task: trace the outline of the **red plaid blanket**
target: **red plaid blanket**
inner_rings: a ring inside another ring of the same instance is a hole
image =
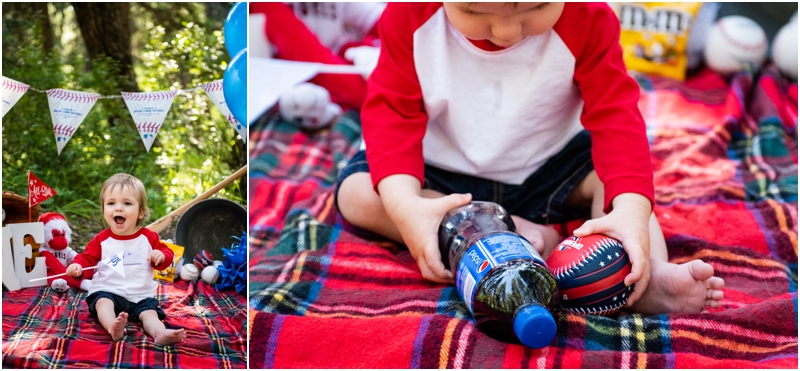
[[[65,293],[58,293],[47,287],[22,289],[5,293],[2,302],[3,368],[168,368],[215,369],[246,368],[246,324],[245,297],[232,290],[219,291],[201,281],[195,284],[180,281],[175,283],[160,282],[156,297],[167,316],[165,323],[168,328],[184,328],[188,337],[182,342],[169,346],[156,345],[144,332],[140,322],[128,322],[123,340],[114,343],[97,320],[90,319],[84,291],[71,290]]]
[[[648,125],[656,187],[656,214],[662,225],[673,263],[699,258],[709,262],[726,282],[722,307],[709,313],[647,316],[627,313],[616,317],[586,316],[555,311],[558,333],[551,345],[537,350],[497,341],[479,332],[453,287],[424,281],[407,249],[347,224],[333,206],[332,187],[336,175],[358,144],[359,129],[356,116],[342,119],[331,130],[308,134],[268,113],[251,131],[250,216],[250,368],[797,368],[797,84],[788,84],[770,69],[756,78],[743,73],[727,81],[708,71],[684,83],[663,79],[637,77],[642,88],[640,107]]]

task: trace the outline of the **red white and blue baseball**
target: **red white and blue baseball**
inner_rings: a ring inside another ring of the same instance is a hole
[[[211,265],[214,259],[210,252],[206,250],[202,250],[201,252],[197,253],[193,260],[194,265],[197,267],[199,272],[201,272],[207,266]]]
[[[633,289],[633,285],[625,287],[624,278],[631,272],[631,264],[622,244],[617,240],[601,234],[595,234],[582,237],[571,236],[560,243],[548,258],[546,263],[556,279],[559,289],[559,294],[561,298],[560,305],[563,309],[576,313],[596,315],[607,315],[615,313],[624,305]]]

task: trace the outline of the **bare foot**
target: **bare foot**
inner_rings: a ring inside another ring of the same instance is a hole
[[[536,224],[523,218],[513,215],[512,218],[516,227],[517,232],[530,242],[545,261],[549,255],[562,240],[558,232],[553,228],[543,225]]]
[[[646,290],[640,299],[630,307],[631,311],[643,314],[690,313],[699,313],[707,310],[706,307],[720,308],[723,295],[724,279],[714,276],[714,270],[712,266],[699,260],[695,260],[682,264],[675,264],[651,258],[651,279]]]
[[[160,331],[154,335],[154,343],[161,345],[167,345],[175,343],[183,340],[186,336],[185,329],[179,329],[175,330],[171,329],[165,329]]]
[[[124,330],[128,320],[128,313],[122,311],[116,318],[109,332],[112,337],[112,341],[117,341],[121,340],[124,336]]]

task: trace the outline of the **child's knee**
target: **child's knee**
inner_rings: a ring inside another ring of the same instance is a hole
[[[94,305],[95,305],[95,309],[98,310],[110,308],[112,311],[114,308],[114,303],[111,299],[104,297],[100,297],[102,298],[97,299]]]
[[[338,189],[337,202],[339,211],[348,222],[357,225],[366,219],[370,218],[377,212],[383,209],[382,202],[379,195],[373,190],[371,180],[368,173],[357,173],[349,176],[343,180]]]
[[[139,313],[138,320],[143,323],[149,321],[160,321],[157,310],[152,309],[149,309],[142,311]]]

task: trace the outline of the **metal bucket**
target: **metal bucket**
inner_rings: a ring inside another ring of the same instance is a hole
[[[176,227],[176,244],[184,247],[184,263],[191,263],[196,254],[203,250],[208,250],[215,260],[223,260],[222,247],[228,248],[238,241],[232,236],[241,237],[247,226],[247,213],[244,207],[230,200],[219,198],[213,198],[201,201],[189,208],[180,218]]]

